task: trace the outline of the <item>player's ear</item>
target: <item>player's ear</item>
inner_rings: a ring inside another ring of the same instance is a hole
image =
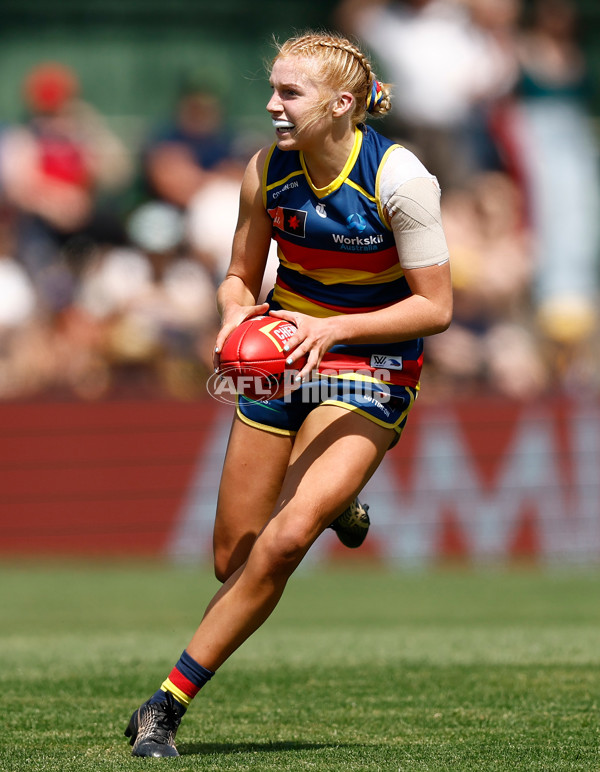
[[[343,92],[338,95],[333,104],[333,117],[338,118],[346,114],[354,108],[354,96],[349,92]]]

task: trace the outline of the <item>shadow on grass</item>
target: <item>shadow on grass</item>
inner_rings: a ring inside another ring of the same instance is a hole
[[[229,743],[178,743],[178,748],[180,755],[202,755],[219,754],[224,755],[242,753],[300,751],[355,747],[355,744],[343,743],[327,743],[292,741],[282,741],[278,742],[251,742]]]

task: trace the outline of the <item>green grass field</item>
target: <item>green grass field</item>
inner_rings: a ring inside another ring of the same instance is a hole
[[[208,571],[164,566],[38,566],[14,564],[0,568],[0,671],[3,695],[0,725],[0,770],[9,772],[122,771],[164,767],[180,770],[271,770],[484,772],[488,770],[600,770],[600,573],[591,571],[480,570],[395,573],[358,568],[352,571],[303,569],[293,578],[278,609],[266,625],[229,660],[192,705],[177,736],[181,759],[133,759],[123,732],[132,710],[156,689],[179,656],[217,584]]]

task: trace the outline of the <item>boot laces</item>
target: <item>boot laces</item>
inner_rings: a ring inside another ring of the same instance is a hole
[[[143,733],[146,740],[150,738],[161,743],[172,744],[181,719],[173,704],[173,700],[168,698],[165,701],[149,704],[141,721]]]

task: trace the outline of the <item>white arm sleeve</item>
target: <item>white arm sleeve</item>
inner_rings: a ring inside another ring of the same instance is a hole
[[[450,258],[441,220],[440,203],[440,189],[435,177],[431,175],[412,153],[402,147],[390,154],[382,171],[380,185],[380,193],[382,206],[389,216],[399,255],[399,260],[403,269],[410,269],[442,264]]]

